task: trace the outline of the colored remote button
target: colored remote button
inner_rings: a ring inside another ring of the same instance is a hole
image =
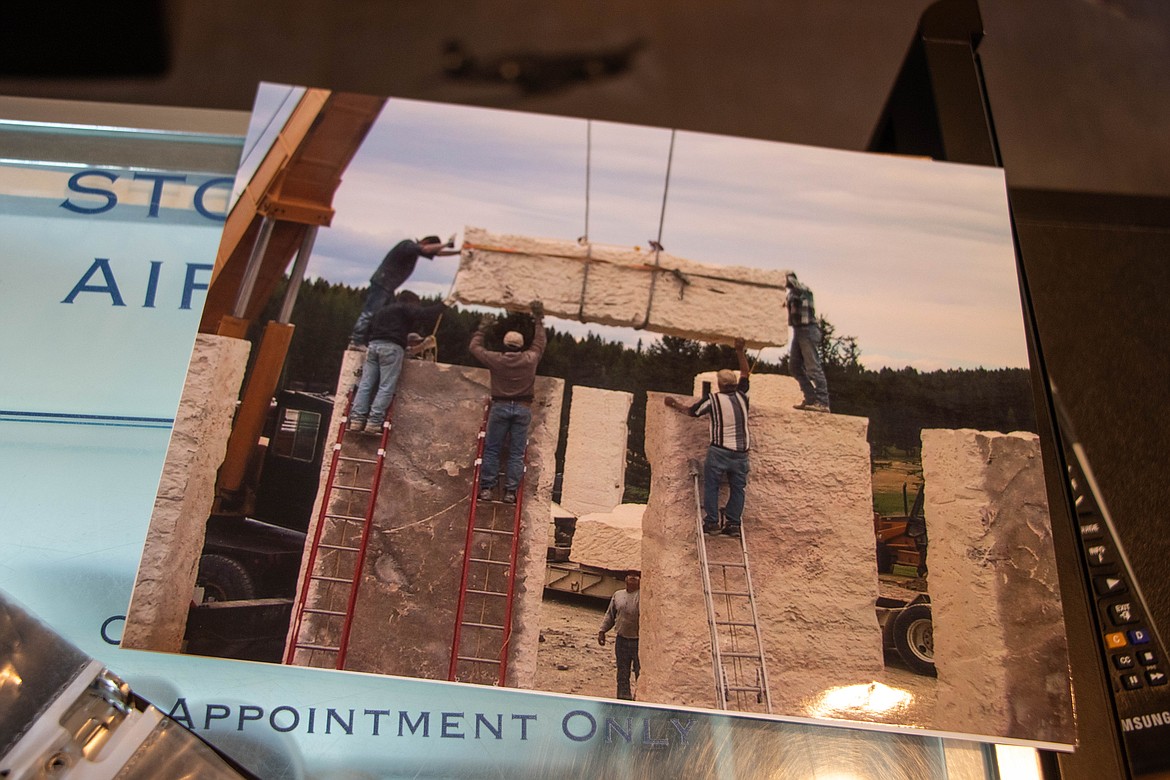
[[[1105,636],[1106,645],[1111,649],[1118,649],[1127,645],[1127,640],[1124,632],[1113,632]]]
[[[1150,643],[1150,637],[1149,632],[1144,629],[1137,628],[1139,629],[1132,629],[1127,632],[1130,643],[1136,645]]]

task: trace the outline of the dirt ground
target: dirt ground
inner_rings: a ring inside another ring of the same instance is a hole
[[[907,461],[889,460],[879,460],[874,463],[873,474],[873,491],[878,492],[900,492],[904,483],[908,484],[908,490],[912,492],[917,489],[917,485],[922,482],[921,464]]]
[[[609,631],[606,647],[598,646],[597,633],[608,604],[607,600],[561,594],[551,595],[547,591],[541,606],[541,629],[537,662],[536,689],[575,695],[613,698],[616,692],[616,672],[613,645],[613,631]]]

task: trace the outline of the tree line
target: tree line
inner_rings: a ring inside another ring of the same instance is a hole
[[[916,456],[922,428],[972,428],[991,431],[1037,431],[1028,369],[953,369],[924,372],[911,368],[870,370],[863,367],[858,339],[837,333],[831,322],[821,318],[824,337],[820,350],[834,412],[869,418],[868,439],[874,456],[893,448]],[[644,347],[640,340],[633,348],[589,333],[583,339],[549,326],[547,347],[538,373],[566,380],[567,392],[562,412],[562,435],[566,432],[573,385],[630,392],[634,395],[630,416],[625,501],[644,502],[649,493],[649,468],[644,453],[646,390],[690,395],[695,374],[736,366],[735,354],[731,347],[666,336]],[[319,279],[302,284],[291,319],[296,326],[281,385],[288,388],[333,393],[352,325],[360,311],[365,290]],[[442,316],[435,331],[439,362],[477,366],[467,347],[482,315],[452,306]],[[518,329],[530,340],[535,322],[525,314],[511,313],[499,319],[487,333],[487,347],[498,348],[504,332]],[[757,361],[753,374],[788,374],[787,357],[776,363]],[[284,290],[282,286],[258,322],[265,322],[275,316]],[[561,436],[556,462],[563,463],[566,435]]]

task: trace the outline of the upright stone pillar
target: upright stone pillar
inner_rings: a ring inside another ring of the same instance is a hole
[[[490,392],[489,373],[485,369],[406,360],[390,415],[392,421],[350,635],[346,665],[347,670],[446,680],[452,647],[479,434]],[[528,442],[509,654],[507,686],[532,687],[535,678],[540,609],[547,552],[549,515],[563,388],[561,379],[537,377]],[[342,442],[346,457],[376,459],[379,436],[351,433]],[[510,519],[515,505],[498,503],[486,506]],[[488,555],[491,559],[508,558],[506,549]],[[353,514],[353,510],[334,504],[333,512]],[[349,352],[341,372],[352,374]],[[511,541],[504,537],[491,537],[505,546]],[[315,515],[309,530],[312,537],[318,519]],[[312,589],[307,602],[315,603]]]
[[[217,471],[223,460],[251,344],[245,340],[198,333],[172,432],[122,638],[123,647],[164,652],[180,652],[204,540],[206,523],[213,507]]]
[[[1038,438],[1031,433],[988,433],[971,430],[923,430],[922,457],[925,491],[925,513],[929,542],[928,560],[938,686],[937,729],[963,731],[978,722],[983,733],[1064,743],[1074,741],[1067,648]]]
[[[628,417],[633,398],[632,393],[579,386],[572,386],[570,416],[560,504],[578,516],[593,513],[608,513],[621,503],[625,487],[624,482],[628,441]]]
[[[743,523],[767,662],[774,713],[816,716],[819,695],[836,686],[871,683],[883,670],[882,642],[874,608],[877,592],[867,419],[797,411],[787,402],[788,392],[778,392],[775,401],[753,400],[749,417],[753,447]],[[648,394],[646,448],[652,471],[650,500],[643,520],[640,700],[706,708],[716,706],[710,644],[697,550],[696,498],[687,460],[703,461],[709,437],[706,419],[689,419],[665,407],[661,393]],[[762,382],[753,376],[753,383],[788,382],[798,394],[794,379],[783,377]]]

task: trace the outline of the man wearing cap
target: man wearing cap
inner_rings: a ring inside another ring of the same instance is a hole
[[[353,432],[380,433],[400,375],[409,334],[420,325],[431,322],[442,313],[447,306],[442,302],[424,306],[420,305],[418,296],[410,290],[400,291],[395,300],[378,310],[370,323],[369,332],[370,338],[358,388],[350,411],[348,427]]]
[[[631,681],[631,671],[635,681],[640,674],[640,663],[638,651],[640,610],[640,572],[630,570],[625,577],[626,588],[614,592],[598,632],[598,644],[604,646],[606,642],[606,634],[611,628],[615,629],[615,655],[617,670],[617,699],[632,700]]]
[[[351,333],[350,344],[356,346],[365,346],[369,340],[369,327],[375,313],[392,300],[394,293],[411,275],[420,256],[429,258],[458,254],[460,250],[454,248],[454,235],[444,244],[437,236],[431,235],[416,241],[407,238],[395,245],[386,255],[370,280],[370,285],[362,309]]]
[[[815,313],[813,292],[798,280],[794,271],[787,274],[787,292],[786,305],[789,323],[793,330],[793,336],[790,348],[789,365],[791,374],[798,382],[804,397],[803,403],[795,405],[795,409],[826,413],[830,412],[828,385],[822,368],[819,348],[822,341],[822,335]]]
[[[491,500],[498,480],[500,454],[505,438],[509,439],[509,456],[506,470],[504,502],[514,503],[523,472],[528,429],[531,419],[531,406],[534,396],[536,370],[545,348],[547,338],[543,324],[543,304],[534,300],[530,305],[535,322],[534,334],[530,345],[525,350],[523,335],[516,331],[509,331],[504,335],[502,353],[484,348],[484,337],[491,320],[483,318],[469,345],[469,352],[490,370],[491,403],[481,467],[479,500]]]
[[[748,391],[750,370],[746,359],[744,339],[736,339],[735,346],[739,367],[739,377],[733,370],[723,369],[717,372],[718,392],[707,394],[695,404],[688,405],[669,395],[664,400],[665,405],[685,415],[696,417],[709,416],[711,438],[704,469],[703,533],[718,533],[720,529],[718,518],[718,503],[720,483],[726,474],[729,488],[728,500],[723,512],[725,521],[721,531],[728,536],[739,536],[745,499],[745,491],[749,469]]]

